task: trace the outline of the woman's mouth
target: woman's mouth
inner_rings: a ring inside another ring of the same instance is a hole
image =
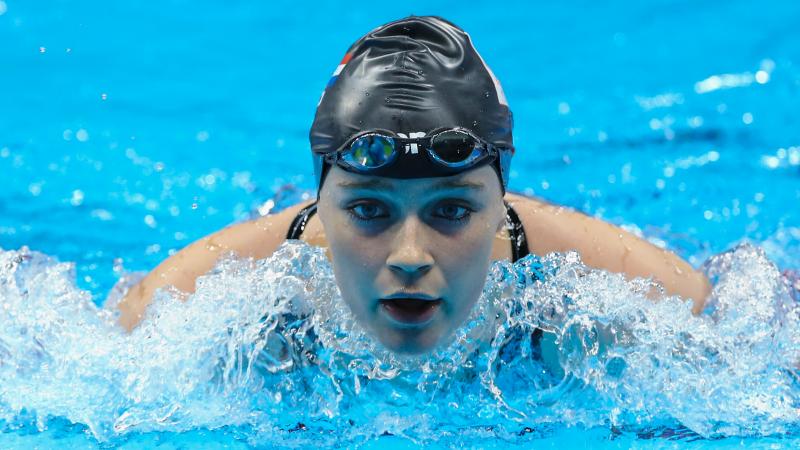
[[[380,299],[380,306],[387,315],[394,321],[401,325],[418,327],[427,324],[441,307],[442,299],[431,299],[409,298],[396,297],[389,299]]]

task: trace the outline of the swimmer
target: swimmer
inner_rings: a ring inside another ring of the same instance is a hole
[[[512,136],[512,115],[501,86],[462,29],[439,17],[411,17],[378,27],[354,43],[346,53],[320,98],[309,136],[317,181],[317,198],[279,212],[225,228],[194,243],[164,261],[129,291],[119,304],[121,325],[130,330],[138,325],[156,289],[171,286],[188,294],[194,291],[196,278],[208,272],[220,257],[229,253],[257,259],[269,257],[285,239],[297,239],[325,248],[343,298],[358,321],[391,350],[402,353],[426,353],[442,343],[463,323],[482,292],[492,259],[518,260],[529,254],[577,251],[586,265],[632,277],[650,277],[662,285],[666,293],[693,300],[693,313],[699,313],[710,290],[707,278],[671,252],[659,248],[615,226],[564,207],[507,191],[510,163],[516,150]]]

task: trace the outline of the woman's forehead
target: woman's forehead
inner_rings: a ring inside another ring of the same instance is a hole
[[[449,176],[426,178],[401,179],[387,177],[366,175],[349,172],[337,167],[332,167],[326,186],[330,185],[339,191],[362,190],[369,190],[402,194],[403,193],[436,191],[457,189],[476,193],[491,192],[494,187],[492,180],[497,185],[496,176],[491,167],[484,166],[476,169]]]

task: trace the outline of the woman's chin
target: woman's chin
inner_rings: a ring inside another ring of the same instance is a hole
[[[439,327],[431,327],[424,329],[399,329],[393,328],[381,330],[378,337],[382,344],[390,350],[396,353],[406,355],[420,355],[431,352],[436,348],[440,341],[443,333]]]

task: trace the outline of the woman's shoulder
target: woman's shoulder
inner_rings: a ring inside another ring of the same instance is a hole
[[[524,230],[528,237],[527,241],[530,252],[541,255],[556,251],[565,251],[574,249],[575,230],[584,228],[586,216],[567,207],[551,203],[543,199],[509,191],[504,198],[517,214]]]
[[[246,223],[250,223],[263,229],[268,228],[277,232],[283,231],[284,236],[288,233],[290,226],[294,220],[298,217],[302,210],[316,202],[317,200],[313,199],[300,202],[274,213],[258,217]]]
[[[316,200],[307,200],[286,208],[276,213],[263,216],[243,223],[234,227],[239,228],[231,231],[245,240],[250,241],[254,248],[259,250],[250,256],[263,257],[271,253],[286,239],[295,220],[305,208],[313,204]],[[307,228],[313,227],[310,219]]]
[[[192,251],[192,247],[198,247],[208,249],[213,249],[217,253],[233,252],[241,257],[249,257],[260,259],[270,256],[287,238],[288,232],[293,222],[302,209],[310,205],[314,201],[304,201],[275,213],[262,216],[244,222],[236,223],[203,238],[190,245],[186,250]]]
[[[518,192],[507,191],[503,199],[519,214],[527,216],[531,214],[540,213],[552,213],[568,211],[572,211],[571,209],[563,206],[554,204],[540,198],[523,194]]]

